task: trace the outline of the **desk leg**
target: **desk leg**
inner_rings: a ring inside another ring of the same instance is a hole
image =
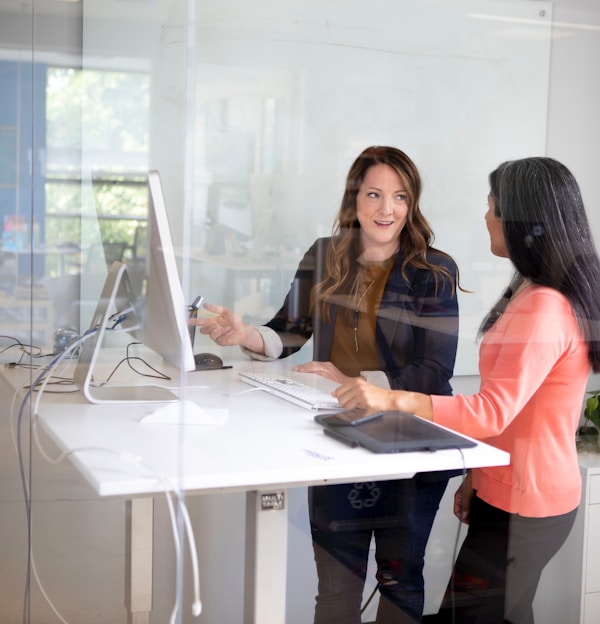
[[[246,494],[246,534],[244,624],[285,624],[287,560],[287,534],[288,528],[287,493],[284,489],[273,491],[251,491]]]
[[[153,541],[153,497],[129,500],[126,504],[126,550],[125,579],[125,603],[128,614],[128,624],[149,624],[152,605]]]

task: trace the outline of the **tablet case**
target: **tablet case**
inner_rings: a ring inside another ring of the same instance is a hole
[[[339,421],[339,413],[328,414],[324,413],[315,416],[315,421],[324,427],[324,433],[350,446],[361,446],[375,453],[389,453],[427,451],[432,451],[456,448],[468,448],[476,446],[476,442],[459,434],[412,414],[401,411],[386,411],[380,417],[357,425],[347,425],[333,424]]]

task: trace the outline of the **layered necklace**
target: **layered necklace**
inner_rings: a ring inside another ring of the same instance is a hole
[[[355,289],[353,311],[353,336],[355,352],[358,352],[360,347],[359,342],[359,324],[361,309],[361,305],[377,281],[382,279],[387,275],[389,267],[395,260],[395,256],[398,250],[396,250],[392,256],[382,261],[364,261],[361,265],[357,279]],[[361,286],[365,288],[359,296]],[[361,280],[361,275],[367,278]]]
[[[353,330],[355,350],[357,353],[359,350],[358,332],[359,312],[360,306],[365,297],[377,279],[372,279],[356,302],[354,308],[354,317]]]

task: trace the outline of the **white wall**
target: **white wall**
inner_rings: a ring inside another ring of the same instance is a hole
[[[338,1],[305,2],[262,0],[251,4],[228,0],[216,7],[205,5],[198,11],[196,69],[199,160],[215,168],[211,153],[217,140],[231,149],[219,164],[229,182],[245,185],[249,176],[270,174],[279,242],[305,250],[319,232],[328,232],[342,196],[344,175],[358,153],[371,144],[391,144],[405,150],[419,166],[424,182],[422,208],[433,227],[438,245],[453,255],[460,266],[464,285],[474,293],[461,295],[461,328],[456,373],[476,373],[477,351],[473,341],[480,319],[510,276],[509,264],[489,255],[483,218],[486,202],[488,172],[503,160],[543,152],[545,144],[552,4],[548,2],[477,0],[441,2],[437,0],[376,0],[368,6],[374,22],[367,21],[363,2],[346,2],[342,12]],[[255,146],[254,161],[233,165],[249,141]],[[264,112],[265,103],[272,100],[278,105],[272,119]],[[265,161],[264,152],[273,152],[273,162]]]
[[[598,183],[598,164],[600,157],[600,118],[597,105],[600,97],[600,76],[595,63],[600,56],[600,4],[595,0],[555,0],[554,24],[552,38],[548,107],[547,154],[560,160],[570,167],[580,184],[597,245],[600,245],[600,187]]]

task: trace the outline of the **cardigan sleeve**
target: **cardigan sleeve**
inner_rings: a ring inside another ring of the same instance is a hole
[[[279,356],[284,358],[298,351],[313,336],[313,332],[318,322],[311,309],[311,290],[322,274],[326,250],[330,239],[317,239],[306,253],[300,262],[293,279],[289,290],[280,309],[271,320],[267,322],[264,326],[274,331],[280,338],[282,347]]]
[[[488,332],[482,342],[480,349],[480,373],[481,383],[479,392],[472,396],[432,397],[434,421],[470,436],[481,439],[499,435],[508,427],[546,381],[551,370],[572,351],[581,347],[581,336],[569,303],[563,296],[549,289],[530,288],[522,292],[507,308],[504,314]],[[561,392],[569,391],[563,385],[567,380],[545,387],[545,392],[556,392],[558,400]]]
[[[245,347],[240,347],[243,353],[253,359],[263,361],[272,361],[279,358],[283,350],[283,344],[278,334],[267,326],[260,326],[256,328],[263,340],[264,348],[264,354],[253,351]]]
[[[428,394],[451,394],[450,380],[453,374],[458,338],[458,305],[456,289],[447,277],[438,277],[438,281],[430,270],[413,270],[408,291],[400,274],[392,277],[386,302],[389,312],[383,309],[381,315],[389,314],[393,322],[383,319],[378,330],[377,336],[379,351],[385,357],[382,369],[386,371],[391,388],[422,392]],[[448,256],[432,254],[429,259],[444,267],[449,272],[455,285],[458,271],[455,264]]]

